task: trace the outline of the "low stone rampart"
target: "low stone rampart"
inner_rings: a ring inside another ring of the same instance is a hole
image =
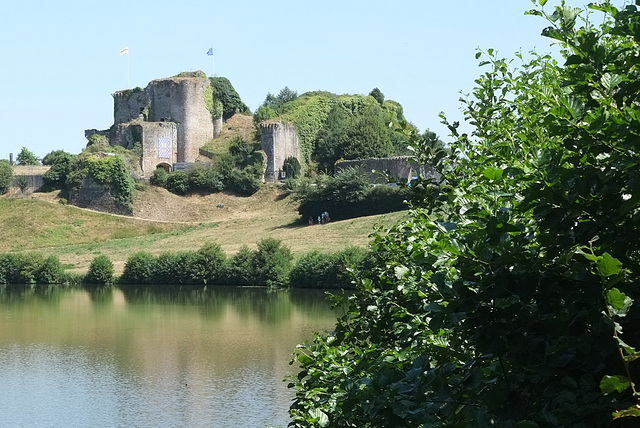
[[[126,215],[132,215],[134,211],[117,206],[112,196],[108,187],[97,183],[92,178],[85,178],[78,189],[72,189],[69,193],[69,203],[79,207],[92,209],[98,211]]]
[[[364,168],[369,174],[369,179],[372,184],[383,184],[388,182],[386,174],[394,178],[397,182],[408,183],[413,177],[420,176],[426,177],[438,181],[440,177],[436,170],[430,165],[422,165],[412,160],[407,156],[397,156],[399,157],[381,158],[373,158],[358,160],[338,161],[333,168],[336,174],[343,170],[348,168],[359,167]]]

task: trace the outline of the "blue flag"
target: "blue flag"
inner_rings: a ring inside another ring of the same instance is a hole
[[[210,48],[207,52],[206,54],[209,56],[212,56],[213,54],[213,48]]]

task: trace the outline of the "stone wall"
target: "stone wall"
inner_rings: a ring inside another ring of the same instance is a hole
[[[126,123],[132,120],[137,119],[147,111],[148,111],[150,104],[149,86],[143,90],[139,88],[130,90],[118,91],[113,94],[114,102],[114,124]]]
[[[397,181],[405,183],[409,182],[411,178],[419,175],[439,181],[440,177],[436,170],[431,165],[421,165],[411,160],[411,158],[406,156],[398,156],[400,157],[382,158],[374,158],[359,160],[340,161],[335,164],[334,171],[336,174],[345,169],[352,167],[363,167],[369,174],[369,179],[372,184],[382,184],[387,183],[387,179],[381,172],[387,173]]]
[[[8,195],[21,195],[23,194],[20,188],[20,181],[22,176],[27,180],[28,185],[25,190],[24,195],[30,194],[40,189],[43,185],[43,176],[45,172],[49,170],[50,166],[45,166],[13,165],[13,172],[14,178],[9,188]]]
[[[79,207],[92,209],[97,211],[113,213],[125,215],[133,215],[132,210],[123,209],[117,206],[110,192],[108,187],[97,183],[92,178],[85,178],[82,182],[81,186],[77,189],[72,189],[69,194],[69,203]]]
[[[269,182],[273,182],[277,181],[285,159],[289,157],[294,157],[300,160],[301,154],[296,127],[294,124],[277,122],[264,122],[260,124],[262,148],[265,153],[266,163],[264,175],[264,181]]]
[[[143,175],[148,177],[153,173],[158,166],[162,165],[166,167],[170,167],[177,162],[178,153],[177,124],[170,122],[141,122],[142,132],[142,142],[143,154],[141,163]]]

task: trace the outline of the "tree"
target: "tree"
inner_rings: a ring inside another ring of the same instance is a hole
[[[384,102],[384,98],[385,99],[384,95],[380,90],[380,89],[376,87],[371,91],[369,95],[373,97],[381,106]]]
[[[28,177],[26,175],[22,174],[22,175],[18,176],[17,181],[18,188],[19,188],[22,194],[25,194],[30,185],[30,181]]]
[[[341,105],[337,104],[331,108],[327,117],[325,126],[319,131],[315,151],[318,162],[319,168],[324,171],[333,172],[335,162],[342,157],[341,147],[344,143],[344,138],[349,120],[351,115]]]
[[[77,156],[68,153],[61,150],[56,151],[52,151],[44,157],[42,161],[44,165],[51,165],[50,169],[43,174],[43,182],[45,186],[54,189],[62,189],[66,183],[67,177],[77,166]]]
[[[45,155],[42,159],[42,164],[45,165],[53,165],[63,159],[67,159],[71,155],[67,152],[63,150],[53,150]]]
[[[14,179],[13,173],[13,169],[9,162],[4,159],[0,159],[0,194],[4,194],[8,192]]]
[[[223,109],[222,117],[225,121],[237,113],[251,113],[247,105],[243,103],[239,95],[229,80],[224,77],[219,76],[217,77],[211,77],[210,81],[213,88],[213,98],[214,102],[218,101],[222,103]]]
[[[84,282],[88,284],[101,285],[108,285],[113,283],[114,279],[114,269],[113,264],[107,256],[103,255],[99,255],[94,258],[84,279]]]
[[[330,335],[318,335],[313,342],[300,348],[297,358],[302,370],[290,383],[298,390],[290,411],[293,426],[399,426],[516,426],[636,426],[638,414],[637,382],[640,310],[632,302],[639,297],[640,269],[640,183],[637,166],[640,161],[640,96],[637,85],[640,13],[635,5],[619,9],[607,3],[589,5],[590,10],[605,12],[601,26],[587,23],[579,27],[580,10],[563,5],[548,14],[541,6],[528,13],[546,17],[551,25],[542,33],[560,43],[566,64],[560,67],[550,56],[534,55],[517,70],[490,50],[477,55],[489,69],[477,80],[472,96],[464,101],[465,115],[474,128],[472,135],[458,134],[458,124],[445,121],[455,138],[450,156],[438,164],[443,182],[419,181],[422,200],[417,201],[410,217],[373,241],[375,266],[360,275],[358,293],[348,299],[349,308]],[[429,156],[415,139],[413,146],[419,161]]]
[[[345,159],[363,159],[373,157],[386,157],[392,155],[394,151],[390,135],[390,129],[385,124],[381,117],[374,110],[366,110],[360,115],[352,117],[347,126],[345,139],[341,148],[341,156]]]
[[[16,159],[19,165],[39,165],[39,160],[35,154],[27,149],[26,147],[22,147],[22,148]]]

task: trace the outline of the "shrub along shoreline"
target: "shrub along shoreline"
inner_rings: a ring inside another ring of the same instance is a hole
[[[145,286],[156,288],[179,288],[183,286],[201,287],[213,285],[262,286],[281,288],[318,288],[353,289],[352,274],[367,269],[369,251],[359,247],[350,247],[334,253],[326,253],[315,250],[303,255],[294,264],[292,252],[279,239],[267,238],[259,242],[255,251],[244,245],[233,257],[227,257],[218,243],[208,243],[195,251],[166,252],[156,256],[145,252],[138,252],[128,258],[122,275],[118,277],[114,273],[113,263],[105,255],[98,255],[92,262],[86,275],[65,273],[64,267],[56,256],[45,257],[38,253],[10,253],[0,254],[0,285],[19,284],[74,285],[81,284],[99,286],[116,284],[122,288]]]

